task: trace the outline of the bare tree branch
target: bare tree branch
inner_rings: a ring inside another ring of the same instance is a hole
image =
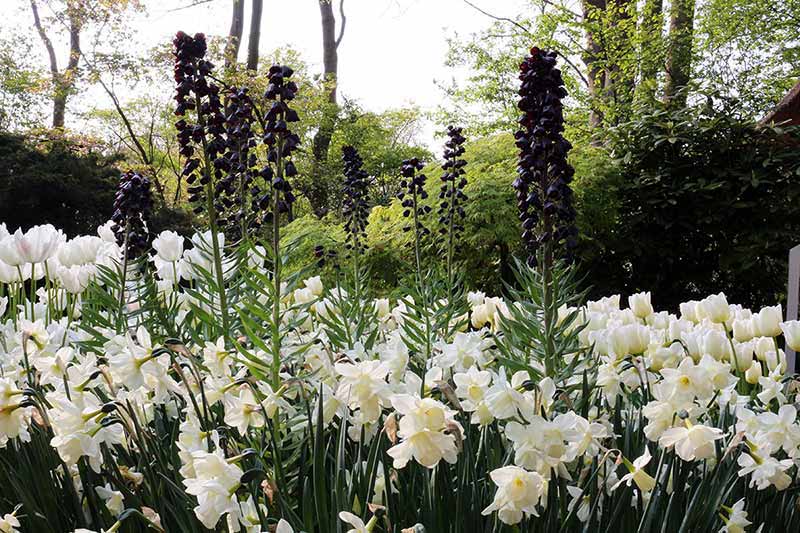
[[[501,21],[510,23],[523,31],[526,35],[532,35],[529,29],[510,18],[497,16],[490,13],[486,11],[475,5],[468,0],[463,0],[466,4],[482,14],[497,21]]]
[[[190,4],[182,6],[168,10],[168,12],[174,12],[192,8],[201,5],[207,4],[216,1],[214,0],[195,0]]]
[[[50,71],[54,78],[58,76],[57,58],[51,41],[47,35],[41,23],[38,11],[38,7],[35,0],[30,0],[31,7],[33,12],[34,20],[34,24],[41,39],[48,53],[50,65]]]
[[[340,0],[339,8],[341,21],[340,26],[339,33],[337,38],[334,45],[338,48],[343,38],[345,29],[346,22],[346,18],[344,10],[344,0]]]

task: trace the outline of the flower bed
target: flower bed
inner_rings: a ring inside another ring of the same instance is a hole
[[[178,33],[175,40],[176,126],[192,206],[209,226],[188,240],[168,230],[154,237],[148,228],[150,181],[134,171],[121,177],[112,220],[91,235],[68,238],[48,224],[12,233],[0,224],[0,506],[2,531],[338,532],[662,531],[800,531],[798,468],[800,453],[796,376],[786,374],[785,346],[800,349],[800,322],[783,322],[780,305],[754,312],[728,303],[723,293],[680,305],[680,315],[654,310],[649,293],[631,294],[624,309],[618,295],[587,303],[571,259],[577,243],[561,99],[566,95],[554,54],[533,48],[521,67],[520,167],[514,186],[527,253],[503,299],[465,290],[458,271],[458,253],[465,203],[462,129],[449,127],[435,221],[421,160],[403,161],[401,202],[412,236],[416,276],[391,299],[374,297],[363,263],[369,180],[356,149],[343,147],[346,247],[342,250],[315,249],[317,264],[330,266],[325,280],[310,267],[290,272],[281,232],[295,201],[290,180],[298,172],[291,158],[301,139],[288,128],[300,118],[290,105],[298,90],[290,67],[272,66],[264,96],[251,96],[247,89],[220,85],[207,58],[205,38]]]
[[[67,241],[55,228],[44,226],[0,238],[3,289],[1,422],[4,501],[17,497],[17,518],[65,532],[83,526],[99,529],[130,522],[171,531],[213,529],[260,531],[282,519],[279,531],[335,529],[336,514],[358,531],[389,531],[421,524],[431,531],[489,531],[501,524],[525,523],[527,528],[636,527],[649,531],[664,523],[699,530],[794,523],[800,431],[795,407],[796,381],[785,372],[784,340],[797,349],[800,322],[782,323],[780,305],[753,312],[728,303],[722,294],[681,305],[680,316],[653,310],[648,293],[632,295],[623,309],[618,296],[556,311],[557,358],[548,372],[531,331],[544,317],[531,300],[506,300],[469,292],[454,307],[440,300],[423,310],[409,295],[398,300],[360,299],[341,287],[323,285],[319,277],[292,280],[280,289],[281,355],[277,381],[273,379],[269,343],[270,292],[262,285],[264,257],[253,247],[223,256],[236,324],[242,330],[236,337],[214,336],[219,329],[209,269],[214,260],[203,245],[211,236],[199,234],[187,250],[183,239],[168,231],[154,239],[155,256],[128,272],[121,324],[115,291],[122,279],[108,266],[119,263],[122,252],[109,228]],[[32,301],[24,290],[30,276],[43,276]]]

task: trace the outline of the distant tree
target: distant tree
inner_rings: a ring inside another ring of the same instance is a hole
[[[232,9],[231,24],[225,49],[225,70],[229,71],[235,68],[242,39],[244,24],[244,16],[245,0],[231,0]]]
[[[263,0],[252,0],[250,28],[248,40],[247,62],[246,65],[248,70],[253,71],[258,71],[260,34],[263,7]]]
[[[434,156],[421,145],[418,139],[421,127],[422,112],[415,108],[406,108],[390,109],[380,113],[369,112],[352,102],[345,102],[333,136],[326,166],[326,175],[332,186],[330,196],[333,206],[338,207],[340,197],[342,164],[341,159],[341,146],[346,145],[356,146],[364,160],[364,168],[372,178],[371,193],[373,204],[384,205],[390,202],[399,191],[399,170],[403,160],[415,157],[430,161]]]
[[[81,45],[83,34],[91,25],[97,30],[92,36],[92,46],[109,37],[121,20],[120,16],[130,9],[142,9],[139,0],[55,0],[47,2],[48,14],[40,12],[39,0],[30,0],[30,4],[34,27],[47,54],[52,86],[51,90],[53,105],[52,128],[64,128],[65,118],[67,99],[74,91],[80,75],[79,66],[83,51]],[[52,35],[57,36],[65,32],[69,37],[69,49],[66,65],[60,68]]]
[[[325,171],[324,167],[328,156],[328,152],[339,112],[339,108],[337,98],[339,46],[344,36],[346,21],[344,9],[344,0],[339,0],[340,21],[337,35],[336,19],[333,12],[333,0],[318,0],[321,19],[323,54],[323,79],[327,94],[327,104],[322,109],[317,131],[314,136],[312,149],[314,164],[311,169],[315,176],[319,177]],[[321,187],[312,194],[321,197],[315,203],[315,207],[324,206],[328,203],[325,199],[326,192],[325,187]],[[324,216],[327,211],[323,207],[321,211],[316,211],[317,216]]]
[[[30,59],[35,43],[25,32],[11,30],[0,38],[0,131],[18,131],[40,126],[43,122],[45,115],[43,111],[47,100],[43,90],[47,83],[47,78],[42,75]]]
[[[664,101],[675,107],[685,107],[688,93],[686,89],[692,77],[692,63],[694,32],[694,21],[696,0],[672,0],[670,7],[670,19],[666,61],[666,79],[664,87]]]
[[[447,64],[471,69],[466,82],[444,85],[449,97],[444,116],[469,117],[469,125],[481,132],[511,131],[516,119],[516,77],[518,60],[533,45],[557,50],[565,63],[562,67],[572,107],[588,111],[579,115],[599,142],[603,140],[606,128],[630,120],[635,101],[654,104],[656,100],[671,101],[676,108],[710,90],[738,98],[750,117],[757,117],[776,103],[800,78],[800,2],[794,0],[670,0],[580,0],[526,0],[517,14],[501,14],[499,7],[483,9],[468,0],[462,0],[487,15],[487,28],[470,36],[452,36]]]

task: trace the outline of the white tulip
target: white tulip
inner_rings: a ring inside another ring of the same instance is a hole
[[[753,361],[754,353],[754,343],[751,341],[747,341],[734,344],[735,354],[735,361],[733,366],[740,371],[744,371],[750,367]]]
[[[775,350],[775,343],[773,338],[767,337],[759,337],[755,339],[754,350],[757,357],[760,361],[766,361],[767,352]]]
[[[783,322],[779,326],[783,333],[787,346],[796,352],[800,352],[800,321],[796,320]]]
[[[745,377],[746,381],[750,384],[757,384],[762,376],[763,374],[762,367],[760,362],[756,360],[757,361],[753,361],[749,368],[745,371]]]
[[[161,259],[166,262],[175,262],[182,258],[184,246],[184,238],[175,232],[167,230],[162,232],[153,240],[152,244],[153,248]]]
[[[762,308],[759,312],[753,316],[754,329],[756,334],[765,337],[775,337],[781,334],[782,309],[780,304],[774,306]]]
[[[691,300],[687,302],[680,303],[679,307],[681,314],[681,319],[689,321],[695,323],[699,321],[697,314],[697,307],[699,302]]]
[[[99,237],[91,236],[80,236],[66,242],[59,247],[57,257],[60,264],[66,267],[77,265],[88,265],[96,262],[98,253],[103,246],[103,241]]]
[[[628,303],[630,308],[637,318],[645,318],[651,315],[654,311],[651,302],[651,292],[642,292],[640,293],[634,294],[628,297]]]
[[[0,260],[12,266],[17,266],[27,263],[42,263],[56,254],[60,245],[66,240],[64,234],[51,225],[47,224],[34,226],[24,233],[19,229],[12,235],[3,240],[0,244]]]
[[[731,353],[731,346],[726,333],[718,330],[709,330],[703,337],[703,353],[710,355],[717,360],[729,360]]]
[[[734,319],[732,325],[734,339],[740,342],[745,342],[751,340],[755,335],[755,330],[752,317],[745,319]]]
[[[728,321],[731,315],[731,309],[723,292],[718,294],[710,296],[699,302],[696,307],[696,314],[698,319],[708,318],[711,322],[718,323],[724,323]]]

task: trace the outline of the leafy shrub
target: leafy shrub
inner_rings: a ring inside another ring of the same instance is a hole
[[[71,236],[92,232],[111,217],[115,191],[120,175],[121,156],[105,154],[102,147],[87,139],[70,138],[54,132],[46,132],[18,135],[0,132],[0,222],[10,227],[28,228],[38,224],[53,224]],[[188,237],[192,231],[193,217],[185,209],[160,206],[154,211],[150,230],[157,232],[170,228]]]
[[[50,223],[60,228],[70,236],[90,232],[110,218],[116,184],[121,171],[115,167],[118,158],[104,156],[93,146],[82,145],[59,136],[45,136],[41,139],[0,133],[0,221],[11,227],[27,228],[37,224]]]
[[[788,250],[797,243],[800,232],[800,186],[800,129],[762,126],[738,117],[735,101],[709,101],[679,110],[656,109],[638,114],[635,120],[611,130],[610,147],[620,174],[612,183],[619,201],[615,223],[586,266],[599,293],[618,292],[631,293],[647,287],[662,304],[673,307],[682,299],[722,291],[749,306],[775,300],[785,288]]]

